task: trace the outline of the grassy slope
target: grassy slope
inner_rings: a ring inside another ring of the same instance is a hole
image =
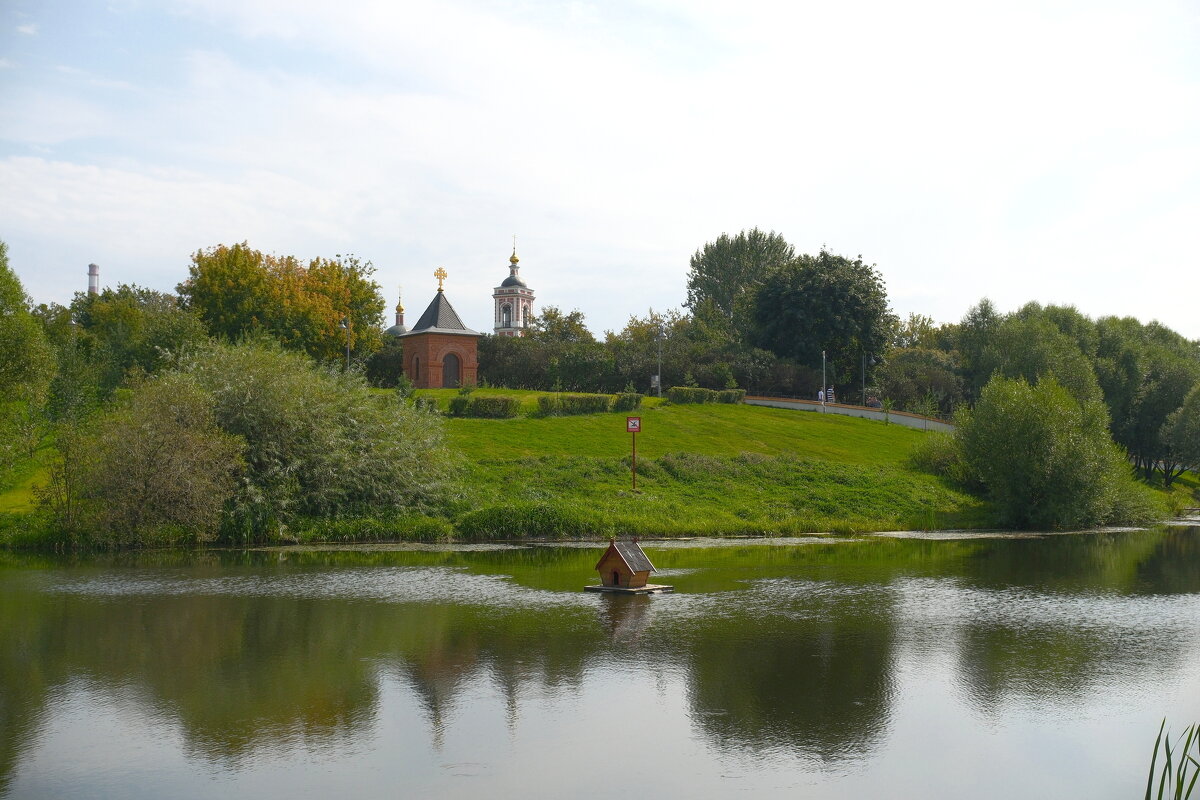
[[[644,432],[638,435],[639,493],[631,492],[628,461],[631,438],[624,431],[625,412],[572,417],[499,420],[449,419],[446,426],[451,443],[465,456],[469,478],[465,508],[506,506],[515,511],[493,514],[481,532],[496,536],[513,527],[538,528],[537,514],[548,514],[551,534],[559,517],[564,532],[582,527],[593,533],[694,534],[796,533],[988,524],[990,516],[982,503],[902,464],[909,450],[924,434],[907,428],[840,416],[733,405],[676,406],[653,403],[640,411]],[[443,402],[454,392],[431,392]]]

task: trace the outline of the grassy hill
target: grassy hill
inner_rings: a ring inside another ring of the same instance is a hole
[[[925,433],[901,427],[853,418],[739,405],[670,405],[651,399],[641,411],[643,432],[638,435],[638,493],[631,491],[629,435],[625,433],[624,412],[571,417],[523,417],[507,420],[447,419],[449,443],[462,455],[466,479],[455,522],[462,534],[482,537],[519,535],[523,531],[545,535],[742,535],[853,531],[986,525],[991,520],[984,503],[904,464],[908,452]],[[428,391],[445,407],[453,390]],[[537,394],[507,391],[532,407]]]

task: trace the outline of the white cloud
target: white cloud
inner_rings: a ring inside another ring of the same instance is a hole
[[[37,34],[38,30],[38,24],[30,24],[18,25],[16,29],[18,33],[29,36],[33,36]]]
[[[186,255],[198,247],[247,238],[256,247],[307,256],[352,250],[377,262],[384,287],[406,284],[409,307],[417,309],[434,266],[446,265],[454,304],[478,327],[491,318],[489,291],[504,274],[509,236],[518,233],[524,273],[543,302],[581,308],[596,329],[620,327],[627,315],[682,302],[688,256],[708,239],[752,225],[779,230],[805,252],[824,245],[880,264],[896,308],[952,320],[983,294],[1010,308],[1031,299],[1078,303],[1085,312],[1155,316],[1196,338],[1200,323],[1183,298],[1197,291],[1195,218],[1200,188],[1195,145],[1200,129],[1200,81],[1173,6],[1054,7],[1016,2],[998,12],[933,1],[916,6],[774,3],[528,4],[513,6],[452,2],[305,4],[282,0],[192,0],[178,4],[189,31],[211,31],[176,43],[177,63],[149,62],[156,75],[62,71],[66,77],[130,88],[178,74],[157,90],[140,89],[118,109],[104,94],[69,88],[11,92],[0,125],[8,141],[70,153],[79,142],[104,141],[97,154],[0,161],[0,210],[29,240],[68,236],[105,248],[165,286],[179,281]],[[1130,274],[1153,263],[1174,291]],[[23,213],[24,192],[40,200]]]

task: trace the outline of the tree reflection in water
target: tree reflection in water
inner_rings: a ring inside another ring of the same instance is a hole
[[[117,703],[136,702],[179,728],[187,755],[229,771],[265,750],[301,749],[311,760],[348,749],[380,728],[381,686],[388,680],[406,685],[435,749],[465,711],[460,704],[483,684],[496,687],[513,738],[526,703],[564,703],[589,691],[589,676],[614,674],[605,691],[636,674],[679,676],[692,729],[663,731],[664,737],[696,737],[722,754],[771,752],[828,766],[886,745],[896,703],[897,677],[912,649],[948,655],[954,681],[975,711],[985,714],[1013,699],[1044,707],[1065,707],[1101,685],[1149,686],[1172,681],[1195,652],[1179,643],[1191,627],[1200,588],[1200,529],[1163,530],[1010,540],[929,541],[874,539],[785,545],[646,546],[661,569],[673,571],[678,594],[658,597],[585,596],[580,590],[595,562],[595,548],[553,547],[481,551],[316,552],[134,556],[76,561],[4,555],[0,568],[0,730],[0,793],[5,793],[62,699],[82,679]]]

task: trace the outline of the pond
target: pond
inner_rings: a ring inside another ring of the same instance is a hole
[[[914,798],[1139,797],[1160,720],[1179,730],[1200,718],[1200,527],[1165,527],[1153,530],[1017,537],[965,535],[643,543],[659,570],[653,581],[675,585],[676,594],[625,597],[583,593],[603,546],[449,546],[142,554],[76,560],[0,554],[0,798],[415,797],[564,797],[636,793],[662,797]]]

